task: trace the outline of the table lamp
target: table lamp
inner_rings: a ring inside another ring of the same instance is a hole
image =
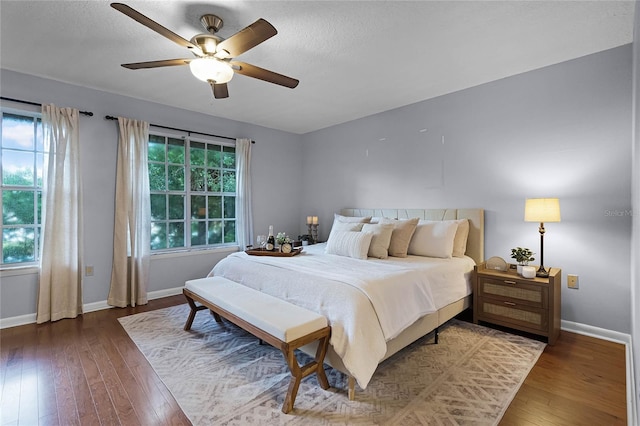
[[[544,247],[544,232],[545,234],[544,222],[560,222],[561,219],[560,212],[559,198],[533,198],[531,199],[526,199],[525,206],[525,215],[524,220],[527,222],[539,222],[540,244],[540,265],[538,271],[536,272],[536,276],[541,277],[548,277],[549,273],[545,270],[543,258]]]

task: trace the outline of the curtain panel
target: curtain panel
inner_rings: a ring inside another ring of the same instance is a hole
[[[135,306],[147,303],[147,292],[149,277],[150,245],[150,199],[148,169],[148,153],[149,123],[125,118],[118,117],[119,137],[117,160],[113,261],[110,290],[107,304],[118,307]]]
[[[236,211],[236,231],[238,244],[243,251],[246,246],[253,243],[253,228],[251,194],[251,178],[250,174],[251,162],[251,149],[252,143],[250,139],[236,139],[236,164],[237,186]]]
[[[40,254],[40,271],[36,323],[76,317],[82,313],[83,222],[82,217],[82,189],[80,171],[79,121],[77,109],[67,108],[58,108],[53,105],[42,105],[43,140],[46,153],[43,166],[42,223]]]

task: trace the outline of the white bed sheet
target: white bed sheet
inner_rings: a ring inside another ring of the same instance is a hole
[[[400,258],[358,260],[324,253],[324,243],[305,247],[303,253],[297,256],[284,258],[280,257],[250,256],[242,252],[232,254],[217,264],[209,274],[224,277],[325,315],[332,326],[331,344],[361,388],[365,388],[386,351],[386,341],[395,337],[419,318],[471,293],[470,274],[475,263],[469,258],[438,259],[415,256]]]

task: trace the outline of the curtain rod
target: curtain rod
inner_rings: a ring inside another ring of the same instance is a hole
[[[12,98],[4,97],[0,97],[0,99],[10,101],[26,104],[31,105],[42,107],[42,105],[43,104],[34,102],[16,99]],[[93,112],[87,111],[79,111],[80,114],[88,116],[94,116]]]
[[[235,141],[236,138],[218,135],[200,132],[183,129],[154,124],[148,124],[154,127],[171,130],[186,132],[188,135],[195,134],[214,137]],[[111,120],[118,120],[117,117],[107,115],[104,119]],[[252,140],[251,143],[255,145],[255,141]]]

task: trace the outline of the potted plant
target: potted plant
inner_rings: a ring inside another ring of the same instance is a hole
[[[312,244],[312,239],[311,235],[307,234],[303,234],[305,235],[300,235],[298,236],[298,240],[301,241],[303,246],[305,246],[311,244]]]
[[[534,253],[528,248],[517,247],[512,249],[511,250],[511,258],[515,259],[517,263],[517,270],[518,274],[522,274],[522,267],[528,265],[528,263],[535,260],[533,256]]]
[[[280,251],[284,253],[290,253],[292,249],[292,244],[291,246],[292,240],[283,232],[279,232],[276,237],[276,241],[280,247]]]

